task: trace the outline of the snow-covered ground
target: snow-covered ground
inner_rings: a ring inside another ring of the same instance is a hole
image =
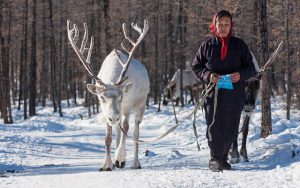
[[[63,107],[64,117],[59,117],[57,113],[52,113],[52,108],[37,108],[37,115],[23,122],[22,118],[22,111],[13,110],[15,123],[10,125],[4,125],[0,119],[0,187],[49,187],[54,188],[61,187],[65,188],[86,187],[114,188],[123,187],[134,188],[155,187],[244,187],[288,187],[300,187],[300,111],[291,111],[291,121],[285,120],[284,104],[278,99],[272,99],[272,111],[273,133],[266,139],[260,138],[261,111],[259,106],[251,120],[248,141],[248,154],[250,161],[232,165],[232,171],[212,172],[208,169],[209,152],[205,135],[206,125],[201,111],[198,112],[197,125],[201,150],[198,153],[192,127],[192,120],[184,118],[193,110],[193,106],[188,106],[183,109],[177,108],[178,119],[184,122],[180,127],[166,137],[156,142],[141,144],[139,153],[142,170],[130,170],[133,157],[133,140],[127,140],[127,161],[125,169],[116,169],[111,172],[102,172],[98,171],[104,157],[104,147],[105,125],[103,117],[95,114],[91,119],[87,118],[87,109],[81,106]],[[162,112],[157,112],[157,106],[151,106],[145,113],[144,119],[141,125],[140,139],[151,140],[157,137],[174,125],[174,118],[171,107],[162,107]],[[115,151],[115,144],[113,140],[112,155]],[[145,156],[146,149],[153,155]],[[130,124],[133,125],[133,117]],[[128,136],[132,136],[131,130]],[[83,116],[82,121],[79,114]]]

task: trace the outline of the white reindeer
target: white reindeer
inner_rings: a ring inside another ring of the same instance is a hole
[[[91,41],[89,49],[85,47],[87,42],[88,34],[86,25],[84,22],[85,31],[82,43],[80,49],[76,44],[78,37],[78,27],[74,24],[73,29],[70,29],[70,23],[68,19],[67,23],[68,31],[68,38],[73,48],[86,69],[92,77],[96,80],[96,84],[87,84],[87,87],[90,92],[98,96],[100,103],[102,112],[105,117],[107,125],[106,129],[105,146],[105,158],[102,166],[98,171],[111,171],[114,166],[110,154],[112,139],[112,129],[113,125],[117,129],[116,140],[115,166],[119,168],[124,168],[126,160],[125,145],[126,137],[129,127],[129,118],[132,111],[134,115],[135,124],[133,134],[134,140],[139,140],[139,126],[142,120],[146,106],[146,99],[149,92],[150,85],[147,71],[143,64],[132,58],[135,50],[146,34],[149,28],[147,20],[144,20],[144,26],[143,30],[135,24],[130,25],[141,34],[135,43],[128,35],[125,24],[123,24],[123,29],[125,37],[133,46],[131,50],[129,51],[121,44],[125,51],[127,51],[130,57],[128,57],[120,51],[114,50],[106,57],[99,72],[98,77],[93,73],[90,67],[90,59],[93,46],[93,37],[91,37]],[[134,152],[133,169],[140,169],[141,167],[138,157],[138,142],[134,142]],[[84,55],[87,50],[88,52],[86,59]]]

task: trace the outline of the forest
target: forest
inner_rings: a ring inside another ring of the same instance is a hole
[[[133,56],[146,66],[150,79],[149,105],[156,104],[161,104],[163,91],[176,70],[184,70],[187,62],[192,62],[201,42],[212,36],[209,26],[215,13],[223,9],[230,11],[233,16],[233,33],[245,41],[259,62],[259,66],[263,66],[272,53],[277,47],[280,41],[283,41],[283,47],[277,56],[271,67],[263,77],[262,96],[262,126],[270,124],[270,98],[280,96],[285,103],[286,117],[290,119],[290,109],[300,109],[300,65],[299,61],[300,37],[300,0],[226,0],[222,1],[212,0],[155,0],[151,1],[141,0],[127,0],[121,1],[97,0],[0,0],[0,98],[0,113],[4,123],[13,123],[12,107],[14,106],[23,111],[24,119],[36,115],[37,106],[52,106],[54,112],[63,117],[64,111],[61,103],[64,99],[69,104],[76,104],[79,97],[84,99],[90,115],[99,113],[98,98],[87,91],[86,84],[95,82],[86,72],[68,41],[67,32],[67,19],[73,24],[77,24],[80,32],[79,37],[83,36],[83,23],[87,24],[90,36],[94,36],[95,43],[91,59],[91,66],[96,75],[97,74],[105,57],[114,49],[122,49],[120,44],[125,41],[122,29],[122,23],[130,24],[132,22],[143,26],[143,20],[148,19],[150,30]],[[136,32],[130,32],[133,38],[137,38]],[[262,128],[269,134],[270,130]],[[185,107],[183,102],[180,107]]]

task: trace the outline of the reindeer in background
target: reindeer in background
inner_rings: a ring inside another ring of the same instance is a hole
[[[124,36],[133,46],[131,50],[127,50],[121,42],[123,49],[130,55],[128,56],[120,51],[114,50],[106,57],[97,76],[93,72],[90,66],[90,61],[94,40],[92,36],[89,48],[86,48],[88,37],[87,25],[84,23],[85,32],[80,49],[76,44],[79,32],[76,24],[71,30],[70,26],[70,22],[68,19],[67,24],[68,38],[70,43],[87,72],[96,80],[96,84],[87,84],[88,90],[93,94],[97,95],[100,102],[102,112],[106,120],[105,154],[105,159],[99,171],[111,171],[115,166],[118,168],[124,168],[126,161],[125,143],[127,133],[129,129],[129,118],[131,113],[133,113],[135,122],[133,133],[134,140],[139,140],[139,127],[143,117],[146,106],[146,101],[150,86],[148,74],[146,68],[137,60],[132,58],[136,49],[146,34],[149,28],[147,20],[144,20],[144,28],[142,29],[135,24],[131,24],[134,30],[138,31],[140,35],[135,43],[128,35],[125,23],[123,25]],[[114,126],[117,132],[116,137],[116,148],[114,164],[113,163],[110,155],[112,139],[112,127]],[[140,169],[141,167],[138,157],[138,142],[134,142],[134,152],[133,169]],[[87,55],[85,58],[84,56],[87,50]]]
[[[189,62],[186,62],[186,69],[182,71],[182,87],[183,91],[189,91],[191,97],[188,103],[192,102],[194,105],[194,100],[197,101],[202,90],[201,84],[194,75],[192,71],[191,66]],[[167,105],[169,101],[174,101],[176,102],[176,106],[178,106],[180,97],[180,81],[181,71],[178,69],[174,74],[170,82],[169,80],[168,83],[165,89],[164,88],[163,99],[163,105]]]

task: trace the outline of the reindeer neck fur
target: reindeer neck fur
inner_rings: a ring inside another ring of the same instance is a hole
[[[132,88],[128,92],[124,93],[123,92],[122,108],[127,108],[129,104],[129,106],[135,106],[134,101],[145,100],[145,101],[150,88],[150,84],[147,71],[143,64],[136,60],[132,59],[127,71],[126,76],[129,78],[124,82],[128,82],[132,83]],[[98,76],[106,85],[117,88],[113,85],[117,82],[122,71],[122,67],[120,63],[125,63],[128,57],[120,51],[114,50],[105,58]],[[118,56],[121,58],[122,62],[119,61]]]
[[[98,76],[105,84],[114,85],[118,80],[122,71],[122,67],[118,59],[118,57],[114,49],[105,59],[104,62],[103,62],[99,73]]]

